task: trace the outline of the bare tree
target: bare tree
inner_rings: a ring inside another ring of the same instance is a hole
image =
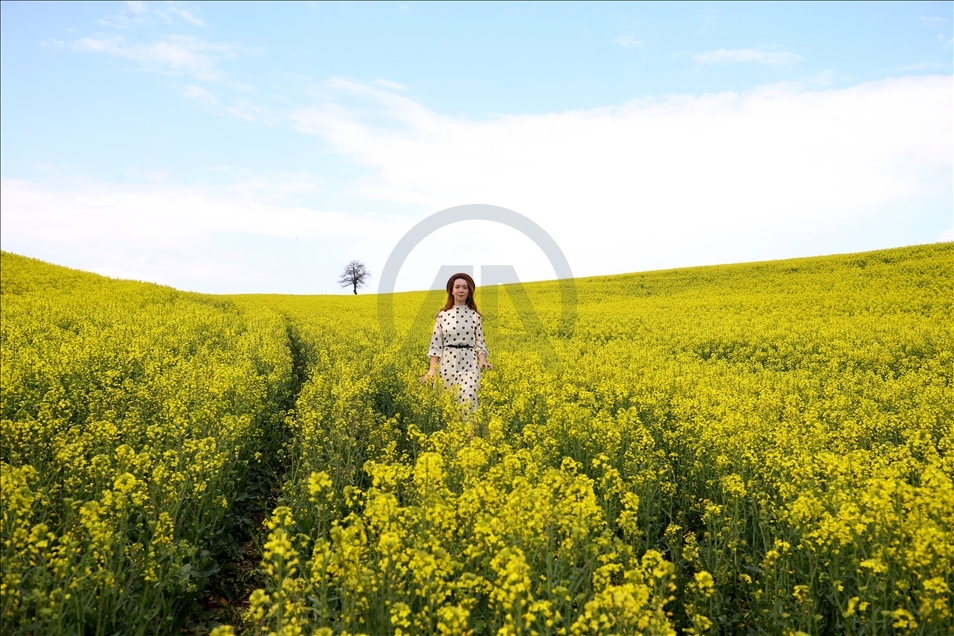
[[[371,275],[364,264],[357,260],[351,260],[345,267],[343,272],[338,281],[340,286],[344,288],[351,286],[355,295],[357,294],[357,289],[364,286]]]

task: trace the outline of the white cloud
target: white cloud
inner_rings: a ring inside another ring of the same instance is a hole
[[[831,86],[835,80],[835,75],[833,71],[829,69],[820,72],[804,80],[807,84],[811,84],[819,86]]]
[[[170,5],[156,11],[157,14],[168,18],[168,16],[176,16],[188,22],[197,26],[205,26],[203,21],[196,16],[188,9],[171,2]]]
[[[145,2],[135,1],[127,1],[122,12],[97,21],[102,26],[114,28],[127,28],[131,26],[144,24],[148,22],[149,18],[149,12]]]
[[[83,180],[35,182],[4,178],[0,184],[3,214],[0,223],[3,249],[113,276],[154,281],[186,289],[209,291],[274,290],[313,292],[323,288],[313,280],[325,268],[327,280],[333,281],[340,259],[377,251],[408,225],[403,219],[383,216],[361,217],[341,212],[316,210],[267,202],[275,192],[303,191],[315,186],[307,176],[291,175],[284,179],[241,182],[227,189],[187,188],[165,185],[111,185]],[[290,272],[283,266],[280,247],[278,253],[257,247],[255,243],[269,243],[287,248],[296,241],[325,246],[314,255],[314,271]]]
[[[266,109],[246,100],[241,100],[234,105],[223,108],[223,111],[234,116],[252,123],[261,124],[268,126],[273,126],[279,121],[278,117],[271,113]]]
[[[924,61],[891,68],[890,71],[894,73],[907,73],[930,70],[939,71],[943,71],[948,65],[939,61]]]
[[[403,84],[396,82],[384,79],[379,79],[374,82],[377,85],[390,90],[398,90],[402,91],[407,90],[407,86]]]
[[[632,35],[627,33],[628,34],[622,34],[612,39],[612,41],[627,49],[634,48],[642,48],[644,43],[639,40],[635,39]]]
[[[190,75],[202,80],[219,81],[223,79],[223,74],[216,64],[222,59],[233,59],[245,49],[232,44],[208,42],[191,36],[171,35],[164,39],[145,44],[130,44],[120,35],[105,37],[85,37],[70,44],[73,50],[101,53],[135,61],[141,65],[144,70],[180,75]]]
[[[773,66],[793,66],[804,59],[800,56],[792,52],[782,51],[775,51],[756,49],[738,49],[732,50],[720,49],[697,54],[693,58],[696,62],[708,64],[743,63],[751,62]]]
[[[78,180],[67,182],[37,182],[4,178],[2,184],[4,230],[9,229],[20,236],[44,237],[56,242],[93,239],[102,233],[102,226],[109,226],[117,235],[158,244],[173,240],[180,242],[200,241],[220,232],[234,232],[282,238],[330,238],[348,234],[356,228],[360,231],[368,230],[370,226],[345,214],[265,203],[245,195],[256,190],[277,191],[299,191],[311,188],[313,184],[300,176],[296,179],[245,181],[220,190],[132,185],[121,186]]]
[[[938,237],[937,242],[950,242],[954,241],[954,228],[948,228]]]
[[[435,114],[407,97],[340,80],[336,84],[350,98],[361,95],[377,106],[373,120],[362,120],[357,109],[331,102],[292,114],[297,129],[324,137],[357,164],[373,170],[375,174],[357,183],[351,193],[367,198],[415,205],[434,211],[460,203],[483,202],[506,206],[538,220],[570,253],[580,273],[593,274],[702,263],[731,262],[769,257],[763,246],[823,234],[900,203],[951,191],[953,90],[948,76],[888,79],[838,90],[808,90],[796,84],[776,84],[745,93],[723,93],[633,101],[618,107],[538,115],[510,115],[481,121]]]
[[[847,88],[815,90],[791,83],[766,86],[749,92],[675,96],[634,101],[614,107],[537,115],[508,115],[479,120],[437,114],[404,95],[377,86],[336,78],[321,87],[325,102],[290,113],[291,122],[300,132],[323,137],[360,176],[347,183],[320,183],[314,174],[301,173],[246,179],[226,188],[184,188],[168,183],[114,186],[92,182],[2,180],[2,242],[5,249],[113,275],[142,278],[205,291],[336,291],[314,281],[333,281],[341,264],[355,257],[366,261],[377,276],[398,238],[426,214],[461,203],[489,203],[508,207],[537,221],[560,244],[577,276],[804,255],[821,236],[827,253],[888,246],[898,243],[859,244],[843,237],[877,217],[889,233],[909,223],[910,211],[926,201],[951,206],[954,95],[949,76],[924,76],[880,81]],[[554,276],[547,260],[527,239],[494,224],[474,222],[441,230],[416,249],[399,278],[398,289],[426,288],[440,264],[513,264],[524,281]],[[363,214],[340,212],[329,206],[297,207],[283,204],[283,193],[305,193],[314,198],[333,188]],[[309,241],[306,261],[290,262],[294,241]],[[921,241],[932,241],[937,232],[935,219]],[[208,99],[202,91],[190,91],[189,98]],[[240,174],[220,165],[219,174]],[[404,216],[381,212],[403,208]]]
[[[289,174],[273,179],[253,179],[219,189],[148,185],[113,185],[81,180],[35,182],[4,178],[0,184],[3,213],[0,224],[2,249],[110,276],[152,281],[183,289],[218,293],[263,291],[293,293],[340,293],[335,282],[343,264],[356,257],[365,262],[373,273],[372,292],[396,241],[419,220],[405,215],[374,213],[357,214],[290,206],[273,201],[280,193],[312,191],[317,187],[314,178],[306,174]],[[523,280],[553,278],[549,262],[530,240],[511,229],[487,222],[469,222],[441,230],[425,239],[400,270],[397,290],[428,288],[441,264],[477,265],[474,273],[480,283],[479,264],[512,264]]]
[[[189,8],[184,3],[178,2],[148,3],[139,1],[127,1],[122,12],[97,21],[100,25],[112,28],[122,29],[152,23],[158,18],[167,23],[173,23],[177,18],[196,26],[205,26],[203,21]]]
[[[718,25],[717,18],[719,11],[715,9],[709,9],[706,13],[698,30],[700,34],[706,34],[713,30]]]
[[[950,20],[943,18],[935,16],[921,16],[919,19],[922,25],[925,26],[934,28],[941,27],[945,26],[950,23]]]
[[[182,90],[182,94],[183,96],[201,103],[208,106],[214,106],[220,102],[215,95],[210,91],[202,87],[191,85],[187,85]]]

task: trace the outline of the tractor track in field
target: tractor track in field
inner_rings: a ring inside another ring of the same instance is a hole
[[[288,459],[285,455],[285,444],[288,434],[284,417],[293,412],[306,377],[306,363],[301,343],[286,315],[286,336],[292,360],[292,381],[290,389],[270,423],[269,432],[262,447],[262,461],[253,465],[241,500],[236,502],[227,525],[231,538],[220,555],[220,568],[208,581],[197,598],[187,605],[180,623],[180,634],[192,636],[203,636],[219,625],[232,625],[238,634],[244,632],[244,616],[249,606],[249,598],[253,591],[264,586],[259,570],[263,547],[268,534],[264,523],[277,504],[288,465]]]

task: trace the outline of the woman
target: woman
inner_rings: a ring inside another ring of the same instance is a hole
[[[465,273],[458,273],[451,276],[446,287],[448,295],[446,303],[437,316],[429,350],[430,369],[421,379],[423,383],[434,381],[439,372],[445,388],[457,385],[459,389],[458,398],[463,403],[469,401],[472,408],[476,407],[481,371],[493,368],[487,360],[488,353],[485,344],[480,314],[474,301],[475,284],[471,276]]]

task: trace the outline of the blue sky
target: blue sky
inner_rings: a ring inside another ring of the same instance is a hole
[[[577,276],[852,251],[951,239],[952,212],[952,3],[432,4],[2,3],[0,162],[3,249],[87,270],[210,292],[257,291],[337,294],[336,273],[352,258],[363,259],[376,275],[400,236],[426,215],[463,202],[499,204],[531,217],[558,241]],[[524,280],[552,278],[548,261],[527,238],[488,222],[469,222],[442,230],[416,248],[399,277],[398,289],[426,289],[441,264],[513,264]]]

